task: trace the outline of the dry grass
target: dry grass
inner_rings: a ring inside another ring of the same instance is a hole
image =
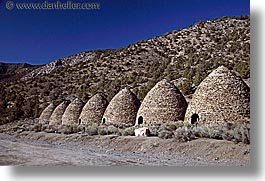
[[[188,126],[184,126],[180,128],[177,129],[174,133],[176,138],[181,141],[189,141],[193,139],[200,138],[208,138],[232,141],[236,143],[241,142],[245,143],[246,144],[250,144],[250,125],[245,123],[236,123],[234,124],[230,123],[229,123],[221,125],[219,124],[204,125],[192,126],[194,125]]]
[[[85,131],[88,135],[93,136],[94,135],[98,135],[98,128],[97,127],[89,126],[88,128],[87,126]]]
[[[126,128],[121,131],[122,132],[122,136],[135,136],[134,130],[137,128],[133,127],[128,127],[130,128]]]
[[[148,127],[150,131],[150,136],[154,137],[158,137],[164,139],[174,139],[180,142],[185,142],[193,140],[199,138],[208,138],[215,139],[232,141],[236,143],[241,142],[245,144],[250,144],[250,124],[246,123],[242,123],[210,124],[204,124],[192,125],[182,121],[177,122],[170,122],[166,124],[152,126]],[[5,127],[1,128],[1,132],[5,132],[13,134],[18,134],[25,131],[42,132],[50,133],[67,134],[71,134],[75,133],[92,135],[107,135],[130,136],[134,136],[134,130],[145,125],[138,126],[134,126],[127,128],[121,128],[111,125],[101,125],[96,123],[92,123],[88,125],[65,125],[53,126],[46,124],[41,124],[36,121],[26,122],[28,121],[18,121],[20,122],[6,124]]]

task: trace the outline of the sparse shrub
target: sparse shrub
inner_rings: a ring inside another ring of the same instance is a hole
[[[161,130],[174,131],[178,128],[173,124],[172,123],[170,124],[164,124],[160,126],[159,131]]]
[[[193,132],[194,135],[202,138],[209,138],[211,137],[210,134],[211,131],[208,125],[201,125],[199,126],[190,128],[196,132]]]
[[[228,130],[224,131],[224,132],[222,136],[223,139],[225,140],[232,141],[235,136],[237,137],[238,136],[234,134],[232,130]]]
[[[174,124],[176,127],[176,129],[180,127],[183,127],[184,125],[184,121],[176,121],[178,122],[174,122]]]
[[[235,142],[235,143],[242,142],[246,144],[250,144],[250,140],[249,127],[248,129],[247,125],[243,124],[235,124],[234,127],[234,129],[230,130],[227,131],[226,134],[223,135],[223,139],[230,140],[231,142],[231,140]]]
[[[150,136],[158,136],[158,131],[159,133],[158,129],[159,131],[159,126],[150,126],[149,128],[150,132]]]
[[[18,126],[18,130],[19,128],[22,132],[25,131],[29,131],[29,127],[25,125],[21,125],[23,126]]]
[[[196,126],[194,127],[193,127],[190,129],[192,134],[196,137],[207,138],[211,137],[209,136],[209,132],[208,127],[202,126]]]
[[[215,139],[222,140],[222,138],[223,130],[221,129],[211,129],[209,137]]]
[[[121,134],[118,128],[112,125],[111,125],[107,127],[107,134],[110,135],[110,134],[121,135]]]
[[[57,133],[61,134],[64,127],[64,125],[58,125],[57,129]]]
[[[196,136],[191,132],[190,128],[186,127],[181,127],[183,128],[178,128],[174,133],[175,138],[180,142],[184,142],[191,141],[191,140],[196,138]]]
[[[248,61],[246,62],[240,61],[236,63],[234,69],[236,71],[244,78],[249,78],[250,76],[250,66]]]
[[[86,130],[84,125],[79,125],[77,128],[77,132],[79,132],[84,133],[85,131]]]
[[[63,130],[62,128],[62,133],[65,134],[72,134],[73,133],[72,128],[71,126],[67,125],[68,126],[64,126]]]
[[[86,133],[91,136],[96,135],[98,135],[98,128],[97,127],[89,126],[87,127],[86,128]]]
[[[101,126],[99,127],[98,128],[98,135],[107,135],[108,133],[107,128],[105,126]]]
[[[230,131],[230,134],[232,139],[231,140],[236,143],[240,142],[242,140],[242,136],[241,133],[240,128],[235,128],[235,129]]]
[[[72,126],[70,125],[60,125],[58,128],[58,133],[67,134],[72,134],[73,132]]]
[[[30,127],[29,125],[29,131],[34,131],[34,129],[35,125],[31,125]]]
[[[247,128],[244,124],[241,128],[242,142],[246,144],[250,144],[250,132],[249,128]]]
[[[193,127],[191,130],[192,134],[197,137],[203,137],[202,134],[203,131],[201,127]]]
[[[18,127],[14,127],[10,129],[12,133],[13,132],[16,132],[18,129]]]
[[[33,126],[33,131],[37,132],[41,132],[42,130],[42,124],[38,123]]]
[[[48,127],[50,125],[46,124],[42,124],[41,127],[41,131],[45,131]]]
[[[184,127],[191,128],[195,126],[189,123],[191,122],[186,121],[183,121],[183,126],[181,127]]]
[[[72,125],[70,126],[72,130],[72,133],[78,133],[78,125]]]
[[[125,128],[122,132],[122,136],[133,136],[136,134],[134,132],[135,128],[133,127],[128,127],[130,128]]]
[[[189,80],[185,81],[180,87],[180,89],[184,95],[188,95],[192,93],[191,85],[191,81]]]
[[[25,131],[26,130],[20,128],[18,129],[17,129],[16,133],[21,133]]]
[[[221,139],[236,142],[234,143],[242,142],[246,144],[250,144],[250,136],[249,132],[250,130],[247,124],[243,123],[228,123],[224,125],[217,124],[215,123],[216,124],[192,126],[194,125],[192,125],[188,127],[183,127],[176,130],[175,134],[177,138],[177,139],[188,140],[196,139],[196,137],[204,138]]]
[[[164,130],[163,130],[158,133],[158,137],[162,139],[169,139],[173,138],[174,134],[172,131]]]
[[[57,132],[57,130],[55,126],[49,125],[48,125],[46,129],[44,131],[47,133],[53,133]]]

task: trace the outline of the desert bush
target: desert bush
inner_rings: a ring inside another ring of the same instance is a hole
[[[164,130],[171,131],[175,131],[177,129],[176,124],[175,126],[172,122],[171,124],[164,124],[159,127],[159,131]]]
[[[72,128],[72,133],[78,133],[78,129],[79,125],[73,125],[69,126]]]
[[[183,127],[184,125],[184,121],[178,121],[173,123],[176,127],[176,129],[180,127]]]
[[[74,133],[71,125],[60,125],[58,128],[58,133],[66,134],[70,134]]]
[[[84,125],[78,125],[77,130],[78,134],[79,132],[84,133],[85,131],[86,130]]]
[[[190,141],[194,139],[196,139],[196,137],[192,132],[190,128],[186,127],[180,127],[182,128],[178,128],[174,133],[174,136],[176,139],[177,140],[180,142],[185,142]]]
[[[110,134],[121,135],[121,134],[118,128],[112,125],[111,125],[107,127],[107,134],[110,135]]]
[[[169,139],[173,138],[174,134],[172,131],[164,130],[163,130],[158,133],[158,137],[162,139]]]
[[[222,140],[223,138],[222,137],[223,133],[223,129],[210,129],[210,132],[209,135],[210,133],[209,137],[215,139]]]
[[[158,136],[159,128],[161,128],[157,125],[155,126],[150,126],[149,128],[150,132],[150,136]]]
[[[25,131],[23,128],[18,128],[16,132],[17,133],[21,133]]]
[[[38,123],[34,125],[33,124],[32,131],[38,132],[41,132],[42,130],[42,124]]]
[[[126,129],[122,130],[122,136],[135,136],[135,133],[134,132],[135,128],[134,127],[130,127],[128,128],[124,128]]]
[[[246,144],[250,144],[250,130],[248,126],[246,124],[242,123],[243,124],[237,123],[239,124],[235,124],[231,127],[234,128],[229,130],[225,128],[223,128],[227,130],[225,130],[223,135],[222,136],[223,139],[231,141],[234,141],[235,143],[242,142]]]
[[[99,127],[98,128],[98,135],[107,135],[108,133],[107,128],[105,126],[101,126]]]
[[[34,131],[34,129],[35,125],[30,125],[29,127],[29,131]]]
[[[249,62],[246,62],[240,61],[236,63],[234,69],[236,71],[244,78],[249,78],[250,76],[250,67]]]
[[[211,129],[208,125],[199,125],[201,126],[196,126],[188,127],[186,128],[190,129],[190,130],[193,136],[194,135],[195,137],[206,138],[212,138],[212,137],[214,138],[217,133],[216,130]]]
[[[240,130],[242,136],[241,139],[242,137],[241,141],[246,144],[250,144],[250,130],[246,125],[242,125],[241,129]]]
[[[235,135],[233,132],[235,132],[231,130],[227,130],[223,132],[225,133],[222,134],[222,139],[225,140],[232,141]]]
[[[97,127],[89,126],[87,127],[86,128],[86,133],[91,136],[96,135],[98,135],[98,128]]]
[[[208,125],[201,125],[199,126],[194,126],[190,127],[191,130],[193,135],[196,135],[194,136],[204,138],[208,138],[212,137],[210,135],[211,130]]]
[[[66,134],[72,134],[73,132],[72,127],[70,125],[67,125],[63,126],[63,128],[61,132],[61,133]]]
[[[29,126],[23,125],[19,126],[18,125],[18,129],[22,132],[25,131],[29,131]]]
[[[41,131],[45,131],[48,127],[49,126],[46,122],[45,124],[42,124],[41,129]]]
[[[52,125],[48,125],[46,129],[44,131],[47,133],[53,133],[57,132],[57,128],[56,127]]]
[[[189,141],[198,138],[209,138],[222,140],[234,141],[235,143],[242,142],[246,144],[250,144],[250,136],[249,132],[250,130],[247,124],[241,123],[228,123],[223,125],[217,124],[204,124],[206,125],[201,124],[197,126],[193,125],[185,126],[178,128],[174,133],[177,140],[182,141]]]
[[[197,125],[195,125],[190,124],[190,122],[188,121],[183,121],[183,126],[182,127],[192,128],[193,127]]]

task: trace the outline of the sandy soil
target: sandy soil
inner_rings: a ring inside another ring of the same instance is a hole
[[[87,165],[99,166],[118,165],[118,166],[127,165],[160,166],[161,165],[171,166],[245,166],[249,164],[250,160],[250,145],[240,144],[236,144],[232,142],[222,140],[204,139],[199,139],[185,143],[180,143],[172,139],[165,140],[154,137],[121,137],[112,135],[106,136],[92,136],[77,134],[67,135],[39,132],[41,133],[29,132],[24,132],[13,135],[9,135],[5,133],[0,133],[0,165],[66,165],[89,166]]]

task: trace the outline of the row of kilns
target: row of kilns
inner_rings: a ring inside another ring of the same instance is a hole
[[[242,121],[249,120],[250,116],[250,88],[242,79],[239,74],[226,68],[227,67],[221,66],[208,75],[201,83],[196,90],[191,101],[188,105],[184,97],[178,88],[165,79],[157,83],[147,94],[141,104],[136,95],[127,88],[123,89],[113,97],[109,104],[107,100],[100,94],[96,94],[85,104],[78,98],[74,99],[71,103],[64,101],[56,107],[54,104],[50,104],[42,113],[39,119],[42,124],[48,122],[52,125],[62,124],[65,125],[80,124],[101,123],[113,125],[121,127],[128,127],[139,124],[152,125],[157,124],[161,124],[174,121],[185,120],[193,123],[195,119],[205,123],[218,123]]]

